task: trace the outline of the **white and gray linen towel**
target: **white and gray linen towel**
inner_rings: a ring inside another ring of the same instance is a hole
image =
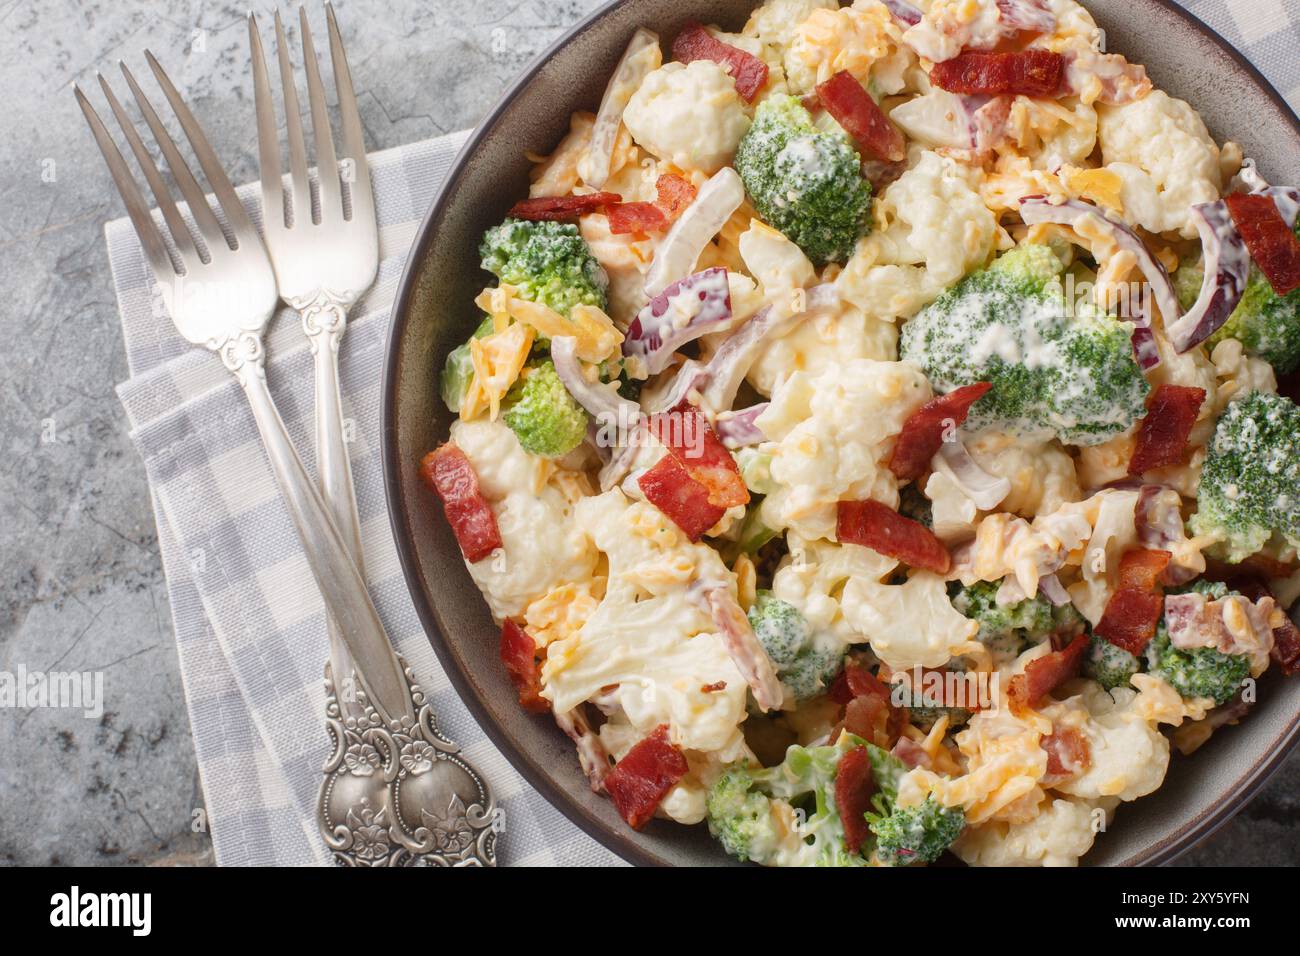
[[[118,388],[151,486],[192,730],[218,863],[227,864],[320,864],[329,859],[314,825],[314,806],[326,747],[322,669],[327,653],[323,606],[281,503],[239,386],[213,355],[183,342],[151,294],[153,281],[134,234],[125,218],[108,224],[106,234],[132,378]],[[411,240],[465,134],[460,133],[376,154],[372,160],[382,257],[377,283],[354,311],[341,351],[344,410],[356,426],[351,449],[370,589],[389,633],[427,692],[443,727],[488,779],[508,818],[499,853],[504,864],[614,865],[620,861],[569,822],[523,781],[470,718],[427,643],[401,577],[384,504],[378,446],[380,373],[389,309]],[[1185,6],[1247,54],[1296,108],[1300,100],[1300,7],[1288,0],[1183,0]],[[272,324],[268,341],[270,386],[301,456],[313,468],[311,359],[296,317],[282,312]],[[254,192],[246,187],[240,194],[251,204]]]
[[[129,222],[119,219],[105,228],[132,378],[118,388],[151,486],[184,686],[216,856],[220,864],[321,864],[330,859],[315,827],[314,808],[329,741],[325,728],[322,668],[328,653],[323,605],[275,485],[241,388],[213,354],[182,341],[151,293],[154,282]],[[388,312],[416,228],[466,135],[458,133],[371,156],[382,257],[376,284],[353,310],[340,355],[344,412],[353,425],[351,452],[370,590],[389,634],[432,702],[441,726],[485,777],[507,817],[498,850],[502,864],[602,865],[619,862],[530,788],[491,744],[455,693],[427,642],[402,578],[385,508],[379,448],[380,380]],[[292,438],[309,469],[314,470],[312,359],[297,316],[282,309],[268,328],[268,382]],[[247,205],[255,202],[255,189],[239,190]]]

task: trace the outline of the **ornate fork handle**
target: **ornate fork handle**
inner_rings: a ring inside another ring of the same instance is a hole
[[[294,525],[302,541],[306,558],[319,586],[331,619],[337,624],[338,633],[354,657],[366,658],[368,649],[377,646],[388,648],[386,635],[365,584],[321,496],[294,449],[267,387],[264,364],[265,354],[259,334],[246,331],[229,339],[217,349],[225,365],[235,374],[246,395],[274,475]],[[370,666],[360,676],[360,683],[379,712],[390,718],[414,717],[403,673],[394,660],[391,666]]]
[[[318,804],[318,819],[324,839],[339,863],[346,866],[431,866],[464,867],[496,865],[496,840],[505,819],[482,778],[460,755],[459,747],[438,731],[435,716],[410,669],[399,657],[415,716],[385,721],[369,704],[363,691],[357,691],[357,706],[348,714],[341,704],[330,666],[326,665],[327,725],[334,742]]]

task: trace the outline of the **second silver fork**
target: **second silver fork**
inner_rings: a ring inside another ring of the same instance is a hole
[[[298,13],[317,170],[316,203],[313,199],[298,96],[283,24],[277,11],[274,20],[289,159],[290,192],[285,194],[271,85],[256,20],[250,12],[248,23],[256,103],[264,237],[282,300],[299,313],[314,356],[316,461],[321,490],[358,568],[362,567],[359,519],[345,436],[340,391],[338,356],[349,309],[374,282],[379,258],[377,222],[361,124],[350,73],[333,9],[326,3],[329,45],[341,126],[341,148],[336,152],[317,59],[305,10]],[[418,719],[413,726],[393,728],[377,718],[351,685],[354,664],[335,625],[331,621],[327,711],[335,748],[327,764],[317,813],[323,834],[341,862],[369,865],[419,860],[447,865],[492,863],[495,856],[485,830],[499,821],[490,798],[485,803],[472,797],[488,792],[482,778],[458,754],[458,748],[438,731],[431,708],[422,698],[416,701]],[[379,775],[388,801],[369,801]],[[395,844],[374,845],[372,837],[388,828]]]

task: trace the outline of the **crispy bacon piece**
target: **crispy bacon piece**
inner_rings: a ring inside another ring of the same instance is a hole
[[[871,835],[864,815],[870,808],[870,800],[875,790],[870,759],[866,747],[857,747],[847,752],[841,757],[835,780],[835,801],[844,830],[846,850],[860,854],[862,845]]]
[[[1254,261],[1267,278],[1277,295],[1284,295],[1300,286],[1300,241],[1282,217],[1273,198],[1267,195],[1236,193],[1224,198],[1234,223]]]
[[[1095,632],[1113,644],[1135,655],[1140,655],[1154,634],[1163,610],[1163,592],[1161,580],[1171,560],[1171,552],[1162,550],[1135,549],[1125,553],[1120,562],[1118,588],[1109,600]]]
[[[1300,671],[1300,630],[1287,613],[1283,613],[1283,624],[1273,629],[1274,644],[1270,654],[1271,658],[1280,668],[1285,675],[1290,676]],[[1246,575],[1238,575],[1227,580],[1228,586],[1253,601],[1257,601],[1263,597],[1272,595],[1271,590],[1257,578]]]
[[[687,63],[701,59],[711,60],[725,67],[734,80],[738,94],[748,102],[752,102],[759,90],[765,85],[768,75],[768,66],[751,54],[718,40],[697,22],[689,20],[672,44],[672,55],[678,62]]]
[[[1147,413],[1138,430],[1135,449],[1128,468],[1128,475],[1139,476],[1149,470],[1178,463],[1184,455],[1189,437],[1206,394],[1205,389],[1176,385],[1160,384],[1147,402]]]
[[[931,460],[939,450],[947,433],[954,431],[964,423],[972,405],[992,388],[992,382],[980,382],[958,388],[947,394],[935,398],[925,403],[908,417],[895,443],[888,465],[896,477],[905,481],[919,478],[929,466]]]
[[[1022,713],[1032,708],[1045,696],[1065,682],[1077,675],[1089,642],[1087,635],[1079,634],[1064,650],[1054,651],[1029,663],[1022,674],[1014,675],[1008,686],[1008,701],[1014,713]]]
[[[1273,660],[1281,669],[1285,675],[1290,676],[1300,671],[1300,630],[1288,615],[1284,615],[1284,620],[1282,625],[1274,629],[1274,645],[1270,653]]]
[[[508,216],[517,219],[563,221],[573,220],[584,214],[592,212],[602,207],[611,206],[621,202],[621,195],[609,192],[598,192],[590,194],[555,197],[535,197],[518,202],[508,211]]]
[[[626,234],[659,232],[665,230],[669,224],[668,218],[656,203],[639,201],[619,204],[608,207],[606,211],[610,233],[619,235]]]
[[[901,736],[897,741],[890,752],[901,761],[909,769],[914,769],[918,767],[929,770],[934,769],[934,761],[930,754],[917,742],[906,736]]]
[[[719,522],[727,509],[712,504],[709,500],[709,491],[703,484],[695,480],[672,455],[666,455],[638,478],[638,484],[647,499],[674,522],[692,542],[697,542],[707,530]]]
[[[1060,54],[1034,49],[1014,52],[987,52],[967,51],[950,60],[935,64],[930,75],[931,82],[942,89],[961,94],[1008,95],[1024,95],[1034,97],[1054,97],[1060,92],[1065,69],[1064,59]]]
[[[1040,746],[1048,754],[1047,777],[1060,781],[1072,777],[1087,770],[1091,764],[1091,753],[1087,739],[1075,728],[1054,729],[1052,734],[1040,740]]]
[[[639,830],[651,819],[663,798],[686,774],[689,768],[682,751],[668,740],[668,724],[661,724],[649,735],[631,748],[604,779],[604,788],[613,801],[618,812],[633,829]]]
[[[817,96],[824,107],[867,154],[880,161],[897,162],[906,157],[906,146],[902,134],[892,123],[860,82],[845,69],[816,87]]]
[[[676,219],[684,208],[694,201],[697,191],[691,183],[676,174],[663,174],[657,181],[657,199],[653,202],[641,202],[621,203],[607,207],[607,216],[611,233],[616,234],[659,232],[667,229]]]
[[[656,204],[673,220],[689,205],[694,201],[697,195],[697,190],[689,181],[678,175],[669,173],[659,176],[656,185],[657,195]]]
[[[442,499],[445,514],[466,560],[472,563],[481,561],[503,545],[496,519],[480,489],[478,479],[471,463],[462,451],[449,441],[425,456],[421,463],[420,474],[425,483]]]
[[[718,437],[704,416],[693,406],[687,405],[676,410],[657,414],[651,417],[649,424],[650,431],[668,450],[670,454],[690,476],[707,489],[709,502],[717,507],[726,508],[749,503],[749,493],[741,477],[734,457]]]
[[[867,547],[916,567],[944,574],[949,570],[951,561],[949,553],[941,541],[923,525],[874,500],[838,502],[837,537],[840,543],[853,543]]]
[[[540,660],[535,642],[525,629],[512,620],[506,619],[501,630],[499,653],[511,680],[517,689],[520,705],[531,713],[547,713],[550,709],[550,702],[541,696]]]
[[[907,709],[893,706],[890,688],[863,666],[850,660],[831,686],[828,693],[832,700],[845,706],[843,719],[830,735],[830,739],[836,739],[842,729],[888,750],[899,738],[908,717]]]

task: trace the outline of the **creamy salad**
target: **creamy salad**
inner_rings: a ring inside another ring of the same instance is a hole
[[[501,632],[501,662],[527,710],[552,717],[575,744],[578,764],[630,825],[704,825],[733,857],[766,865],[913,866],[951,854],[971,865],[1073,865],[1101,839],[1120,805],[1156,791],[1170,764],[1247,715],[1263,673],[1300,667],[1300,634],[1286,612],[1300,592],[1300,412],[1293,400],[1300,357],[1300,189],[1269,185],[1235,143],[1217,143],[1192,105],[1155,88],[1072,0],[768,0],[737,33],[691,22],[673,37],[637,30],[594,112],[575,112],[563,141],[535,161],[530,190],[481,241],[485,289],[466,309],[465,342],[446,357],[438,387],[456,418],[447,441],[420,463]]]

